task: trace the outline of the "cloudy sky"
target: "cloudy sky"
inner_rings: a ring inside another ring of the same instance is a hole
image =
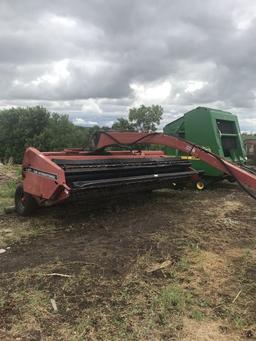
[[[256,131],[256,0],[77,0],[0,0],[0,107],[42,105],[53,111],[68,113],[72,121],[80,125],[111,125],[117,117],[126,116],[130,107],[141,105],[162,104],[165,113],[162,125],[178,117],[188,110],[199,105],[219,108],[236,113],[239,117],[242,130]]]

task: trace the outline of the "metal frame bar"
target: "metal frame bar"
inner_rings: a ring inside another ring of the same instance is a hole
[[[246,171],[237,165],[222,159],[218,156],[205,150],[201,147],[190,142],[173,136],[166,135],[162,133],[127,132],[108,131],[110,132],[101,132],[98,138],[96,147],[99,149],[103,149],[111,146],[120,144],[123,145],[146,144],[158,144],[177,149],[190,155],[198,158],[213,167],[229,175],[233,176],[245,185],[249,186],[256,190],[256,175]]]

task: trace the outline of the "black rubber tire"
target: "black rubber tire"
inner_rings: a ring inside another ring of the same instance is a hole
[[[22,183],[21,185],[20,183],[19,185],[17,185],[15,193],[15,209],[18,214],[22,216],[28,216],[33,214],[38,207],[38,205],[35,199],[29,194],[24,192]]]

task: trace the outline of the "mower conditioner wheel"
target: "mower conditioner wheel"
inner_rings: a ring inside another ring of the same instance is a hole
[[[15,209],[18,214],[22,216],[28,216],[30,215],[37,209],[38,205],[35,199],[29,194],[24,192],[22,183],[21,185],[20,183],[16,188],[15,195]]]
[[[206,189],[207,187],[207,182],[203,179],[201,179],[194,182],[194,188],[198,191],[202,191]]]

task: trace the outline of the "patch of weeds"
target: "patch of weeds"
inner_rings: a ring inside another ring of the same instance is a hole
[[[21,335],[23,340],[38,340],[44,339],[51,334],[54,340],[71,340],[70,335],[71,329],[69,325],[65,320],[65,315],[63,312],[63,305],[65,305],[65,301],[60,299],[58,288],[55,283],[54,287],[48,288],[50,283],[54,283],[55,279],[40,275],[40,272],[49,272],[43,267],[38,267],[32,271],[29,269],[19,271],[15,273],[15,283],[12,275],[7,275],[0,279],[5,287],[4,296],[0,298],[0,322],[4,328],[8,329],[14,340]],[[56,298],[58,312],[54,312],[51,302],[51,298]]]
[[[156,232],[152,234],[151,239],[154,242],[158,244],[164,244],[168,243],[168,241],[169,235],[166,233],[160,232]]]
[[[253,267],[254,267],[254,261],[252,251],[249,249],[245,249],[243,253],[235,262],[236,269],[235,273],[235,277],[238,279],[241,284],[248,284],[247,272],[248,268]]]
[[[247,263],[251,261],[253,256],[252,254],[252,250],[250,249],[245,249],[243,252],[243,254],[241,258],[241,260],[245,263]]]
[[[5,247],[22,240],[25,241],[42,233],[48,232],[52,232],[55,230],[55,226],[53,222],[46,219],[31,218],[27,220],[16,218],[18,217],[12,217],[8,220],[4,220],[1,224],[0,243],[0,247]]]
[[[129,321],[118,313],[114,312],[110,313],[103,308],[99,309],[95,310],[95,308],[82,312],[82,314],[78,320],[73,332],[74,336],[70,339],[73,341],[81,341],[85,340],[87,335],[90,335],[94,340],[93,336],[96,335],[95,339],[104,340],[130,340],[134,338],[131,338],[134,330],[129,330]]]
[[[15,169],[15,174],[18,180],[19,178],[20,180],[22,173],[22,167],[18,166],[16,166]]]
[[[12,198],[14,195],[16,187],[16,181],[14,180],[9,180],[9,181],[2,185],[1,184],[0,191],[0,197],[3,198]]]
[[[74,329],[74,335],[73,340],[76,341],[82,341],[84,340],[86,335],[88,335],[88,334],[92,328],[91,322],[89,318],[89,316],[83,315],[79,320],[75,328]]]
[[[129,329],[128,324],[129,326],[129,321],[124,317],[116,315],[114,315],[113,319],[112,317],[113,325],[114,329],[115,327],[115,331],[116,337],[117,335],[119,339],[125,339],[129,333]]]
[[[17,290],[13,292],[9,298],[10,302],[15,302],[16,309],[17,311],[12,312],[12,321],[13,331],[18,332],[23,330],[29,327],[32,320],[38,327],[41,321],[50,315],[51,315],[52,309],[50,302],[50,297],[45,293],[41,291],[30,289],[26,290]],[[6,319],[7,325],[9,320],[7,315]],[[3,307],[4,311],[8,308]]]
[[[191,318],[196,320],[199,321],[203,320],[205,315],[204,314],[204,313],[198,310],[193,310],[191,313]]]
[[[19,227],[19,225],[17,228],[3,229],[1,232],[0,241],[1,247],[6,247],[10,245],[11,244],[21,241],[21,239],[26,239],[37,235],[37,233],[31,229],[32,230],[23,230],[22,227],[24,226]]]
[[[164,315],[172,311],[179,312],[183,312],[187,306],[191,304],[192,302],[192,298],[191,294],[182,289],[180,286],[176,285],[170,285],[161,290],[160,294],[154,299],[152,306],[154,311],[156,312],[160,312]]]
[[[14,203],[14,195],[16,187],[16,181],[14,180],[9,180],[9,181],[5,183],[0,185],[0,210],[3,210],[5,206],[6,207]]]
[[[177,280],[177,273],[175,269],[171,268],[166,271],[166,272],[168,275],[168,277],[174,281]]]
[[[111,298],[111,305],[101,302],[101,305],[93,304],[81,312],[79,317],[76,321],[77,323],[73,330],[75,335],[72,340],[84,340],[85,335],[98,335],[95,339],[110,340],[133,340],[162,339],[162,335],[176,335],[178,326],[182,325],[182,319],[181,315],[185,312],[191,299],[189,294],[181,288],[173,285],[165,287],[158,293],[150,291],[146,284],[140,281],[140,292],[134,292],[131,288],[125,287],[115,292]]]
[[[250,328],[255,322],[254,311],[253,306],[254,306],[253,302],[251,307],[251,299],[250,302],[243,302],[243,298],[242,300],[238,298],[236,302],[227,304],[229,303],[224,304],[216,309],[215,312],[217,316],[222,318],[223,319],[228,320],[233,327],[237,329],[242,329],[246,327]]]
[[[195,253],[201,252],[200,251],[199,244],[193,241],[189,240],[186,241],[186,246],[192,251]]]
[[[0,166],[1,172],[7,175],[7,176],[14,177],[16,175],[20,175],[21,173],[21,169],[22,169],[21,165],[15,164],[13,164],[12,160],[8,160],[10,161],[3,164]]]
[[[182,257],[179,261],[176,266],[176,270],[179,271],[183,272],[188,270],[190,265],[188,258],[184,256],[185,257]]]
[[[178,332],[182,327],[183,322],[183,318],[186,314],[187,311],[192,308],[193,300],[191,294],[178,285],[170,284],[162,289],[159,293],[154,296],[149,306],[150,308],[146,308],[147,311],[151,311],[150,313],[146,313],[143,319],[145,321],[145,325],[147,325],[147,331],[157,330],[161,333],[159,339],[160,339],[172,336],[172,338],[176,337]]]
[[[5,303],[5,294],[3,290],[1,288],[0,290],[0,309],[3,308],[3,307]]]
[[[211,300],[207,297],[203,297],[205,298],[200,298],[198,301],[198,306],[202,307],[203,308],[211,307],[213,304]]]
[[[243,328],[246,324],[246,322],[242,317],[238,316],[237,315],[234,319],[234,323],[236,328],[239,329]]]

